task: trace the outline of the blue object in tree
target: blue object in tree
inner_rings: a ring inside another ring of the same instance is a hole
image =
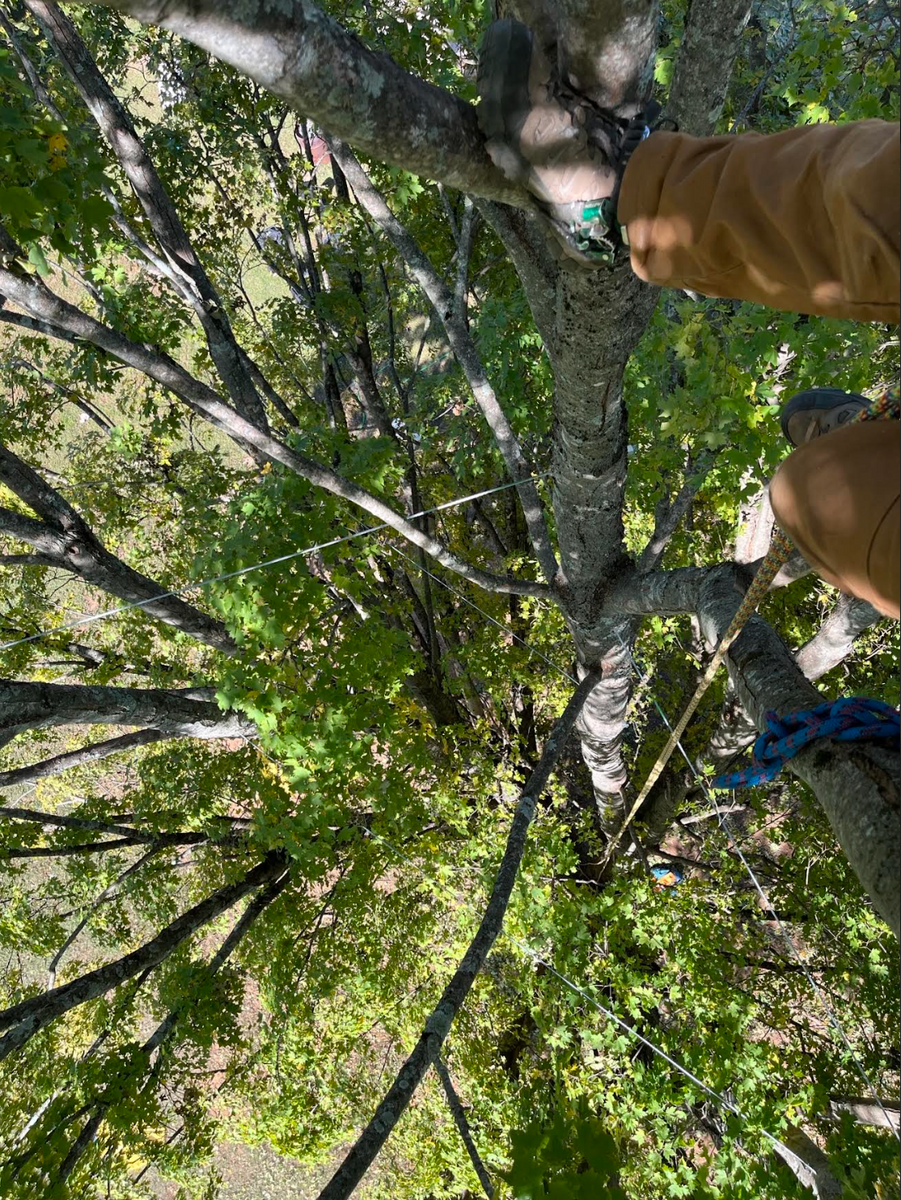
[[[651,871],[654,877],[658,882],[658,887],[671,887],[676,886],[683,881],[683,874],[675,867],[665,864],[658,864],[651,867]]]
[[[780,719],[774,711],[766,714],[766,729],[755,742],[751,766],[735,773],[716,777],[712,783],[712,788],[729,790],[756,785],[774,779],[790,759],[812,741],[823,738],[844,742],[868,740],[886,741],[901,748],[901,716],[897,710],[877,699],[845,698],[832,702],[827,702],[813,709],[790,714]]]

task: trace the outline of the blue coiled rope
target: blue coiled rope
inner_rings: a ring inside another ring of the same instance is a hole
[[[766,729],[755,742],[752,763],[748,768],[732,774],[717,776],[712,783],[712,788],[729,790],[752,786],[774,779],[790,759],[811,742],[823,738],[844,742],[867,740],[887,741],[901,748],[901,714],[883,701],[861,698],[845,698],[832,702],[828,702],[809,710],[791,713],[780,719],[774,711],[766,714]]]

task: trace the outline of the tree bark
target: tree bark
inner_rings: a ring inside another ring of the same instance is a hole
[[[782,1136],[783,1148],[777,1147],[776,1152],[791,1169],[803,1186],[809,1188],[816,1200],[841,1200],[845,1195],[844,1189],[837,1178],[827,1157],[806,1133],[794,1126],[789,1126]]]
[[[205,738],[252,737],[256,733],[253,723],[238,713],[225,714],[211,698],[196,699],[196,692],[23,682],[0,680],[0,748],[19,734],[29,730],[75,724],[125,725],[153,729],[166,736]]]
[[[852,650],[854,642],[860,634],[882,619],[881,614],[867,602],[841,593],[832,611],[825,619],[817,632],[795,655],[795,661],[807,679],[813,682],[842,662]]]
[[[840,1120],[843,1114],[847,1113],[859,1124],[894,1130],[896,1134],[901,1132],[901,1107],[897,1099],[881,1098],[878,1102],[874,1099],[856,1097],[830,1096],[828,1110],[829,1116],[835,1120]]]
[[[473,194],[531,209],[529,194],[507,181],[488,157],[473,105],[408,74],[387,55],[372,51],[309,0],[285,5],[250,2],[217,3],[213,0],[114,0],[106,6],[179,34],[258,83],[323,128],[376,159]]]
[[[646,100],[651,88],[654,59],[657,46],[658,9],[655,0],[609,0],[605,3],[597,3],[592,0],[557,0],[558,55],[561,68],[575,87],[603,106],[624,115],[632,115]]]
[[[666,108],[666,115],[677,123],[681,131],[697,136],[707,136],[713,132],[721,114],[743,32],[750,16],[751,0],[690,0],[682,43]]]
[[[0,806],[0,819],[22,821],[43,826],[49,826],[130,837],[149,844],[155,841],[158,835],[151,832],[143,832],[130,825],[121,824],[93,819],[76,817],[68,814],[52,813],[12,806]]]

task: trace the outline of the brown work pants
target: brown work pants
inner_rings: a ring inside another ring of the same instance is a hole
[[[841,126],[809,126],[771,135],[750,134],[699,139],[676,133],[657,132],[636,150],[624,177],[617,215],[627,231],[633,269],[641,278],[660,285],[689,288],[707,295],[744,299],[784,310],[898,324],[901,281],[899,174],[901,165],[899,125],[872,120]],[[776,518],[826,579],[898,618],[901,593],[899,487],[901,432],[895,422],[838,429],[790,455],[773,481],[771,493]]]

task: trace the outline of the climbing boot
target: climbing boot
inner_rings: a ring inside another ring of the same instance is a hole
[[[798,447],[855,419],[860,411],[869,407],[870,401],[858,394],[831,387],[817,387],[797,393],[784,406],[781,413],[781,425],[784,436],[793,447]]]
[[[493,163],[511,180],[524,186],[538,201],[541,214],[566,255],[588,268],[611,264],[623,238],[615,216],[619,189],[628,160],[641,141],[652,132],[661,109],[652,102],[632,119],[620,119],[566,86],[525,25],[507,18],[491,24],[484,39],[479,62],[479,119]]]

